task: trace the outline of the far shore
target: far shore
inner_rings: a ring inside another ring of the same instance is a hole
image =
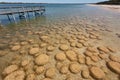
[[[113,11],[120,12],[120,5],[110,5],[98,4],[90,4],[90,6],[94,6],[103,7],[105,9],[112,10]]]

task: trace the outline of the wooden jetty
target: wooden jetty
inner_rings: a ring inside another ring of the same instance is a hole
[[[9,21],[11,21],[10,15],[11,17],[12,15],[13,20],[16,22],[15,14],[18,14],[20,19],[24,18],[27,19],[26,17],[28,16],[29,18],[30,14],[29,16],[29,12],[32,12],[33,16],[37,16],[35,15],[40,14],[42,15],[45,11],[45,7],[43,6],[27,6],[23,7],[19,6],[21,7],[0,7],[0,15],[7,15]]]

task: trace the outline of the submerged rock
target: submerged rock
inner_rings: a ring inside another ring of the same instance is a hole
[[[77,43],[76,46],[78,48],[82,48],[84,46],[80,43]]]
[[[48,63],[49,61],[49,56],[45,54],[40,54],[39,56],[35,58],[35,63],[38,65],[44,65]]]
[[[95,55],[91,56],[91,60],[95,62],[98,62],[99,61],[99,57],[97,56],[93,56]]]
[[[116,52],[116,50],[112,47],[108,47],[110,46],[106,47],[112,52]]]
[[[85,57],[81,55],[78,55],[78,61],[80,64],[84,64],[85,62]]]
[[[102,54],[98,54],[98,55],[101,59],[106,60],[108,57],[108,55],[104,53]]]
[[[4,80],[24,80],[25,78],[25,72],[21,70],[20,70],[13,72],[4,78]]]
[[[67,58],[71,61],[77,61],[77,54],[73,51],[72,50],[68,50],[66,53]]]
[[[92,52],[88,51],[87,50],[84,54],[89,57],[90,57],[94,54]]]
[[[42,48],[47,46],[47,43],[41,43],[40,46]]]
[[[73,63],[71,64],[70,64],[69,68],[72,73],[76,74],[80,72],[81,68],[81,66],[77,63]]]
[[[55,55],[55,59],[59,61],[64,61],[66,59],[66,55],[63,53],[59,53]]]
[[[59,62],[57,62],[56,65],[55,65],[58,70],[60,70],[60,69],[63,65],[63,63]]]
[[[47,49],[48,51],[52,51],[56,48],[52,46],[48,46]]]
[[[105,77],[105,73],[102,71],[103,70],[98,67],[92,67],[91,66],[90,71],[91,76],[92,76],[96,79],[103,79]]]
[[[6,68],[4,70],[2,74],[5,75],[7,75],[18,69],[18,66],[16,65],[11,65]]]
[[[23,66],[23,67],[29,64],[30,62],[30,60],[24,60],[21,62],[21,66]]]
[[[5,56],[7,53],[8,52],[0,51],[0,57]]]
[[[102,51],[106,53],[110,53],[109,52],[108,48],[104,46],[100,46],[99,48],[98,46],[98,50]]]
[[[86,79],[90,78],[89,71],[87,70],[83,70],[81,74],[82,74],[82,77]]]
[[[90,57],[86,57],[85,60],[86,65],[95,65],[93,61],[92,61]]]
[[[71,48],[72,47],[75,47],[77,45],[75,44],[77,43],[74,42],[70,43]]]
[[[32,48],[29,50],[29,54],[33,55],[39,52],[39,48]]]
[[[37,74],[40,74],[44,72],[45,71],[45,67],[44,66],[40,66],[35,69],[37,70],[35,70]]]
[[[108,67],[114,72],[120,74],[120,63],[112,61],[109,61],[107,64]]]
[[[45,76],[49,78],[53,78],[54,77],[56,73],[56,69],[54,68],[50,68],[46,71]]]
[[[60,46],[60,49],[64,51],[68,50],[69,49],[68,45],[64,45],[64,44]]]
[[[22,47],[20,45],[16,45],[11,48],[12,51],[16,51],[20,49]]]
[[[111,55],[109,55],[110,60],[117,62],[120,62],[120,60],[119,56]]]
[[[87,50],[93,53],[99,52],[98,51],[96,48],[92,47],[88,47]]]
[[[35,76],[36,78],[35,74],[31,73],[32,74],[27,75],[26,80],[35,80]]]
[[[41,79],[44,80],[53,80],[49,78],[43,78],[45,79]]]
[[[62,66],[60,69],[60,73],[65,74],[67,74],[69,71],[68,66]]]

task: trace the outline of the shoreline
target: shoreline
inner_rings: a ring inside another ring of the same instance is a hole
[[[90,6],[96,6],[101,7],[105,9],[113,11],[120,12],[120,5],[110,5],[104,4],[106,5],[102,4],[90,4]]]

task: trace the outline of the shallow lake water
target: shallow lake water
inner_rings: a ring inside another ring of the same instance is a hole
[[[46,10],[45,14],[40,16],[34,17],[31,16],[31,19],[19,21],[19,18],[17,24],[12,23],[8,24],[9,22],[5,16],[0,17],[3,24],[2,28],[0,28],[0,80],[97,80],[101,79],[106,80],[119,80],[120,78],[119,73],[120,75],[120,58],[119,60],[120,54],[120,13],[109,10],[104,9],[100,7],[87,5],[88,4],[45,4]],[[0,6],[4,6],[1,3]],[[37,3],[33,5],[38,5]],[[21,5],[23,4],[18,4]]]

